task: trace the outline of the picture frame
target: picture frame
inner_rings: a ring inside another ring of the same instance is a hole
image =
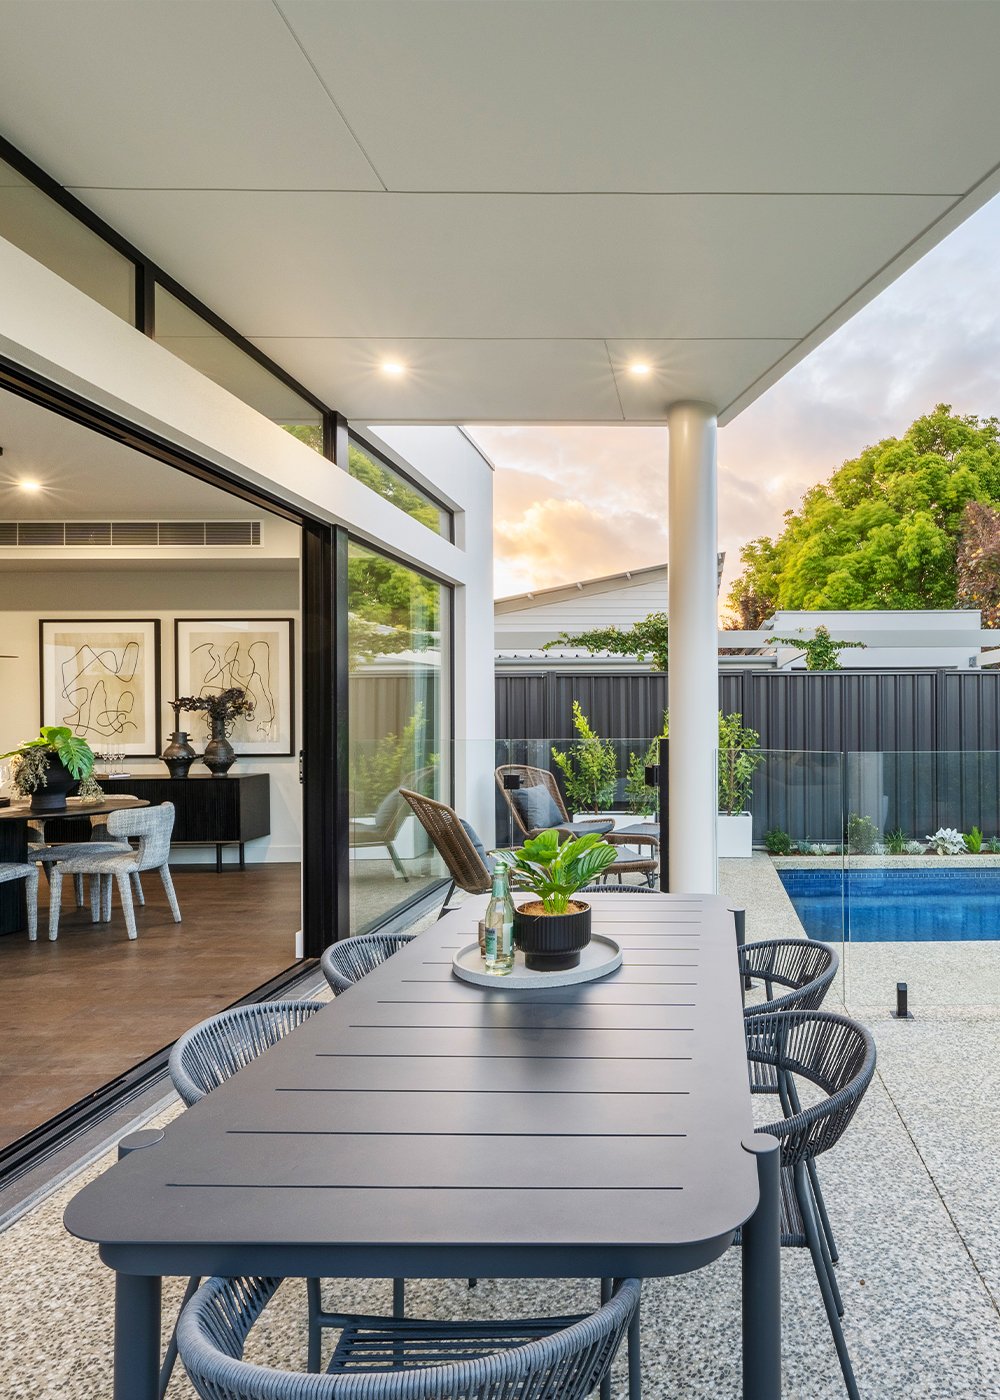
[[[290,618],[213,618],[190,617],[174,619],[176,696],[192,696],[239,686],[247,691],[256,703],[252,718],[237,718],[230,739],[239,756],[291,756],[295,751],[294,676],[294,620]],[[198,733],[197,715],[192,714],[191,744],[203,747],[209,732]]]
[[[95,751],[110,750],[126,756],[157,757],[161,748],[160,627],[159,619],[39,619],[40,724],[65,725],[87,741]]]

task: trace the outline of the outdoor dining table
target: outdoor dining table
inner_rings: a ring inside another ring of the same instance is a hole
[[[778,1143],[753,1132],[733,912],[719,896],[594,895],[594,930],[619,941],[623,965],[606,978],[575,986],[511,992],[471,986],[452,975],[452,954],[475,938],[484,900],[473,899],[435,924],[244,1070],[159,1132],[136,1135],[143,1144],[82,1190],[69,1205],[64,1222],[73,1235],[99,1243],[102,1260],[116,1272],[114,1400],[155,1400],[160,1346],[160,1278],[165,1275],[347,1277],[655,1278],[696,1270],[722,1256],[743,1226],[743,1395],[749,1400],[774,1400],[780,1393]]]

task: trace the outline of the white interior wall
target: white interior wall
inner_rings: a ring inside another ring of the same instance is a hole
[[[266,570],[173,569],[165,572],[118,567],[114,569],[52,570],[45,572],[0,573],[0,653],[18,658],[0,661],[0,738],[13,744],[36,733],[39,722],[39,619],[44,618],[159,618],[160,628],[162,746],[173,726],[173,713],[166,702],[174,695],[174,618],[195,616],[291,616],[295,621],[298,652],[298,569]],[[270,775],[271,836],[247,843],[248,862],[298,862],[301,851],[301,801],[297,755],[239,758],[233,774],[267,771]],[[176,864],[215,862],[215,847],[176,847],[172,859]],[[134,775],[164,776],[163,764],[152,759],[129,758],[124,766]],[[198,716],[188,716],[195,748],[204,747]],[[300,677],[296,674],[296,746],[301,728]]]

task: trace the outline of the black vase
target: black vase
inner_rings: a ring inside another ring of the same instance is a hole
[[[56,811],[65,808],[68,796],[78,788],[79,784],[70,771],[54,751],[49,751],[48,756],[48,766],[45,786],[40,787],[31,795],[30,810],[34,812]]]
[[[197,757],[196,752],[189,742],[188,735],[185,731],[176,730],[170,734],[170,741],[162,755],[162,760],[168,768],[172,778],[186,778],[193,763]]]
[[[211,722],[212,730],[212,737],[207,743],[202,760],[214,776],[225,776],[236,760],[236,752],[225,736],[225,720],[213,718]]]
[[[532,903],[515,909],[514,924],[514,939],[516,947],[524,953],[526,969],[538,971],[562,971],[578,966],[581,951],[591,940],[591,907],[582,901],[574,900],[579,909],[562,914],[531,913]],[[539,902],[534,908],[542,909]]]

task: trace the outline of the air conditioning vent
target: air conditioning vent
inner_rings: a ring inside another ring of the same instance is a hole
[[[0,547],[46,547],[61,546],[84,547],[130,546],[155,547],[233,547],[260,546],[262,541],[261,521],[237,521],[182,521],[168,522],[146,521],[82,522],[0,522]]]

